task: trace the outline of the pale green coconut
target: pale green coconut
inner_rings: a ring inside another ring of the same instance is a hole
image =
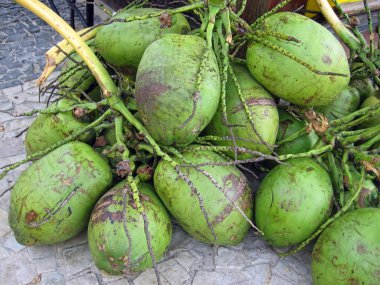
[[[321,106],[330,104],[343,89],[348,85],[350,78],[350,72],[347,57],[342,46],[332,33],[321,25],[307,17],[292,12],[280,12],[267,17],[264,23],[266,29],[285,35],[293,37],[301,42],[280,39],[269,35],[261,37],[262,41],[267,41],[268,45],[255,41],[251,42],[247,51],[247,65],[253,76],[267,89],[274,95],[295,104],[305,106]],[[293,55],[320,72],[327,72],[344,75],[319,74],[310,70],[296,61],[267,45],[278,47]]]

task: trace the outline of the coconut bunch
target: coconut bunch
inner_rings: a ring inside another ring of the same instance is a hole
[[[170,244],[173,219],[193,238],[212,245],[236,245],[244,239],[251,228],[274,247],[297,246],[291,253],[303,247],[323,232],[314,255],[315,262],[326,262],[313,267],[314,281],[325,283],[338,274],[331,269],[322,278],[319,272],[329,264],[329,230],[338,240],[342,231],[338,223],[349,224],[370,215],[378,215],[379,150],[380,130],[378,123],[380,104],[357,87],[367,82],[372,93],[377,87],[368,82],[350,81],[355,62],[349,62],[341,44],[329,31],[315,21],[295,13],[277,11],[290,1],[284,1],[252,24],[247,23],[240,17],[246,4],[216,0],[204,2],[189,1],[188,5],[165,9],[150,7],[135,2],[115,14],[104,24],[75,33],[46,7],[37,1],[18,1],[46,21],[66,38],[47,53],[47,65],[39,80],[42,96],[49,96],[49,107],[40,111],[25,136],[26,159],[4,169],[0,177],[23,163],[34,162],[19,178],[12,190],[9,221],[18,242],[26,245],[58,243],[72,238],[87,227],[90,250],[96,265],[108,274],[133,274],[154,266],[158,284],[161,280],[156,266]],[[372,267],[348,273],[342,279],[374,284],[376,270]],[[378,254],[380,245],[377,239],[363,255]],[[56,67],[65,62],[57,79],[45,83]],[[342,263],[351,260],[350,243],[342,252]],[[365,223],[363,235],[371,234],[379,228]],[[198,20],[199,25],[189,24],[188,17]],[[257,179],[259,186],[252,186],[252,179]],[[237,57],[243,51],[245,58]]]

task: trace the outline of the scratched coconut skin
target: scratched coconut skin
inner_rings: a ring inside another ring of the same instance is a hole
[[[302,42],[299,43],[279,39],[269,36],[264,36],[264,39],[273,44],[296,56],[316,69],[323,72],[332,72],[346,75],[346,77],[331,75],[323,75],[314,73],[292,59],[258,42],[253,42],[249,47],[247,51],[247,65],[253,76],[267,89],[274,95],[295,104],[305,106],[316,106],[327,105],[332,102],[339,93],[348,85],[350,77],[349,67],[346,55],[342,46],[336,38],[324,27],[310,19],[301,15],[287,12],[282,12],[269,16],[265,21],[266,27],[284,35],[291,36]]]
[[[264,232],[263,238],[273,246],[278,247],[289,246],[294,245],[303,241],[312,235],[325,220],[327,220],[331,213],[333,200],[333,191],[330,179],[328,174],[318,163],[311,159],[307,158],[288,159],[284,164],[278,165],[270,171],[260,184],[256,197],[255,206],[255,218],[258,228]]]
[[[228,123],[235,126],[232,129],[238,146],[265,153],[271,153],[270,147],[274,145],[278,129],[279,119],[276,105],[272,97],[252,76],[247,68],[240,65],[234,64],[233,69],[241,89],[241,94],[248,106],[248,110],[252,117],[254,125],[254,130],[242,103],[235,84],[230,74],[226,86],[226,111]],[[223,137],[232,137],[229,128],[225,126],[222,116],[222,107],[220,102],[218,109],[209,125],[205,128],[204,135],[213,135]],[[216,145],[234,146],[234,142],[231,140],[215,141]],[[239,154],[237,159],[243,159],[252,158],[253,154]],[[234,157],[234,152],[227,152],[229,156]]]
[[[177,172],[170,163],[161,160],[156,169],[154,176],[154,183],[156,191],[168,210],[175,218],[183,229],[192,237],[203,242],[218,245],[229,245],[238,244],[246,235],[250,225],[238,211],[233,206],[230,201],[233,201],[244,212],[248,219],[252,219],[253,215],[253,194],[244,175],[234,166],[201,166],[200,168],[212,176],[218,187],[208,178],[203,174],[192,168],[181,167],[181,171],[189,178],[201,197],[210,222],[215,232],[217,239],[215,240],[202,212],[198,198],[191,188],[184,180],[179,177]],[[184,152],[183,155],[186,161],[190,163],[197,164],[211,162],[226,162],[227,160],[212,151],[201,151],[197,150],[196,152]]]
[[[136,92],[135,96],[139,115],[152,137],[161,145],[185,146],[194,141],[211,120],[217,109],[220,96],[220,80],[218,66],[214,52],[206,47],[206,41],[197,36],[187,35],[168,34],[153,43],[146,49],[138,69],[136,80]]]
[[[317,285],[332,284],[340,285],[353,284],[378,285],[380,278],[380,209],[374,208],[361,208],[347,213],[340,217],[322,232],[313,250],[312,257],[312,268],[313,284]]]
[[[69,239],[75,236],[87,226],[91,211],[96,202],[112,183],[112,173],[106,161],[87,144],[80,142],[70,142],[53,151],[34,163],[25,171],[20,176],[11,193],[9,215],[9,223],[19,243],[25,245],[38,245],[55,244]]]
[[[95,263],[99,269],[106,271],[107,273],[116,275],[123,274],[131,274],[142,271],[152,266],[152,260],[148,249],[143,219],[133,200],[132,192],[124,180],[116,185],[103,196],[97,203],[92,212],[88,229],[88,238],[90,251]],[[140,201],[146,214],[150,236],[152,248],[156,261],[160,260],[170,243],[172,235],[172,226],[170,218],[164,206],[157,196],[152,185],[147,183],[139,183],[138,186]]]

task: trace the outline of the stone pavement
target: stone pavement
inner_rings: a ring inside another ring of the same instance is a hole
[[[160,262],[158,267],[164,284],[191,284],[195,285],[210,284],[249,284],[296,285],[311,284],[310,263],[310,248],[290,257],[280,258],[274,250],[250,232],[245,240],[237,246],[216,248],[196,241],[185,234],[179,227],[175,225],[173,239],[165,258]],[[39,102],[35,81],[44,65],[43,54],[59,37],[30,14],[17,7],[8,0],[0,3],[0,160],[0,167],[23,159],[25,155],[23,144],[24,132],[34,117],[18,117],[17,114],[45,107],[45,102]],[[24,165],[8,174],[0,183],[0,285],[47,284],[87,285],[106,284],[118,285],[125,284],[143,285],[156,283],[153,270],[148,270],[139,275],[127,277],[113,277],[102,274],[93,264],[88,248],[85,232],[72,240],[53,246],[41,246],[25,247],[17,243],[8,224],[7,216],[9,204],[10,191],[7,191],[14,183],[18,176],[28,165]],[[20,38],[17,34],[21,32],[25,34]]]

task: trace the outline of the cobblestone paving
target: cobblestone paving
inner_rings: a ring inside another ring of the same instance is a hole
[[[250,232],[245,240],[237,246],[216,248],[196,241],[185,234],[178,226],[174,226],[174,236],[167,254],[158,266],[163,284],[224,285],[230,284],[257,285],[265,284],[280,285],[292,284],[296,285],[311,284],[310,265],[310,248],[290,257],[280,258],[275,251]],[[18,117],[17,114],[45,107],[45,103],[39,101],[34,79],[38,77],[44,65],[43,53],[60,38],[33,15],[7,0],[0,0],[0,142],[0,167],[23,159],[25,155],[23,144],[24,134],[20,135],[32,121],[34,117]],[[10,173],[0,183],[0,285],[47,284],[85,285],[108,284],[112,285],[133,284],[137,285],[156,284],[154,270],[148,270],[139,275],[128,277],[113,277],[102,274],[93,264],[88,248],[85,232],[72,240],[53,246],[41,246],[25,247],[17,243],[8,224],[9,189],[14,183],[18,176],[27,166],[27,164]],[[19,33],[24,33],[20,38]]]
[[[35,15],[11,0],[0,0],[0,90],[11,86],[20,85],[24,82],[36,79],[41,72],[45,64],[45,52],[62,39],[55,31]],[[54,0],[60,14],[65,20],[69,21],[69,12],[66,0]],[[76,26],[78,30],[83,27],[76,17]],[[82,11],[85,7],[83,3],[77,5]],[[49,3],[45,0],[42,0],[43,3]]]

